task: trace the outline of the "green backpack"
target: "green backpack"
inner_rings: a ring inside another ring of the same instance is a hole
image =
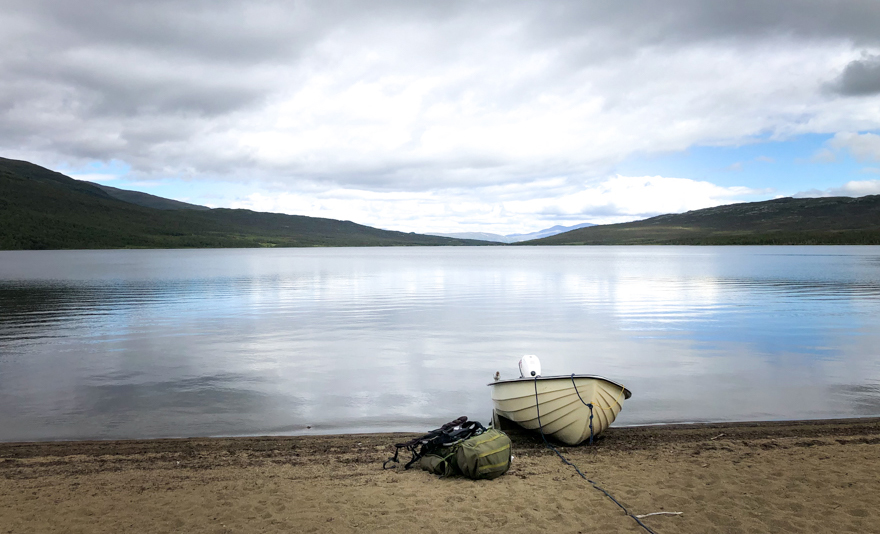
[[[472,479],[493,479],[503,474],[509,469],[511,458],[511,443],[507,435],[496,429],[487,429],[477,421],[468,421],[465,415],[409,442],[395,444],[395,454],[383,463],[383,469],[387,469],[389,463],[399,463],[398,457],[401,449],[411,452],[412,457],[404,466],[406,470],[415,465],[434,474],[445,476],[461,474]]]
[[[422,469],[441,476],[448,476],[460,474],[472,479],[493,479],[505,473],[510,468],[511,454],[511,442],[507,435],[498,430],[488,429],[482,433],[464,440],[449,447],[441,448],[423,456],[417,461]]]
[[[451,476],[457,474],[456,463],[456,458],[457,446],[439,449],[423,456],[417,461],[420,468],[434,474],[444,477]]]
[[[508,436],[499,430],[491,428],[482,433],[465,440],[458,445],[455,454],[456,463],[459,471],[465,476],[472,479],[493,479],[502,475],[509,469],[511,461],[511,442]]]

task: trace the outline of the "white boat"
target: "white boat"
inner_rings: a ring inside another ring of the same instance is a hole
[[[631,392],[620,384],[599,376],[581,375],[535,376],[496,381],[490,384],[494,406],[493,421],[495,427],[501,429],[504,425],[502,418],[516,423],[524,428],[537,431],[543,428],[543,433],[568,445],[576,445],[600,434],[611,425],[622,408],[623,400],[631,398]]]

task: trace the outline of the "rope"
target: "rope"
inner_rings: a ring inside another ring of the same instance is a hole
[[[589,445],[593,445],[594,434],[593,423],[593,416],[594,418],[593,409],[593,405],[591,404],[586,405],[589,407],[590,411],[590,417],[589,421],[590,435]]]
[[[585,402],[581,396],[576,385],[576,384],[574,379],[575,375],[574,372],[571,376],[572,383],[577,395],[581,402],[589,408],[590,412],[589,424],[590,432],[590,436],[589,443],[592,447],[594,438],[593,419],[594,415],[593,410],[593,404]],[[536,394],[536,405],[537,403],[537,392]],[[540,420],[539,423],[540,426]]]
[[[591,414],[592,412],[592,405],[585,402],[580,395],[574,380],[575,376],[574,372],[571,376],[572,383],[577,394],[582,403],[588,406],[591,406]],[[615,405],[622,406],[620,402],[621,398],[624,395],[625,387],[621,386],[621,390],[618,396],[615,400]],[[613,406],[595,406],[601,409],[608,410],[613,410]]]
[[[581,477],[592,485],[592,487],[601,492],[623,510],[626,515],[633,518],[637,523],[641,527],[651,534],[658,534],[644,524],[637,516],[631,513],[607,491],[583,474],[580,469],[561,454],[547,439],[544,433],[540,417],[539,401],[537,387],[537,377],[535,377],[534,382],[537,416],[541,435],[546,446],[555,452],[564,463],[574,468]],[[591,444],[592,442],[592,405],[585,402],[581,397],[581,401],[591,409],[591,420],[590,424],[591,432]]]

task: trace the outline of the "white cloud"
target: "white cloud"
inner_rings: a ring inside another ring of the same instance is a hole
[[[832,163],[837,161],[837,153],[829,148],[821,148],[816,151],[810,159],[811,162],[816,163]]]
[[[852,181],[848,182],[843,186],[842,190],[846,192],[847,196],[856,196],[875,195],[880,194],[880,180],[866,180],[864,181]]]
[[[232,207],[348,220],[377,227],[405,231],[429,232],[486,231],[503,234],[534,231],[558,224],[571,224],[583,222],[612,223],[641,219],[665,213],[681,212],[748,200],[758,196],[763,198],[772,193],[768,190],[759,191],[743,187],[722,187],[708,182],[658,176],[648,177],[628,177],[619,175],[592,185],[570,186],[561,180],[550,179],[504,191],[492,187],[435,192],[408,193],[392,192],[387,193],[342,189],[324,192],[318,195],[286,193],[277,194],[257,193],[224,203]]]
[[[221,1],[211,3],[9,0],[0,7],[0,29],[9,45],[0,48],[0,150],[5,156],[26,159],[51,167],[88,168],[91,162],[118,159],[131,168],[126,177],[146,183],[170,179],[223,181],[255,185],[254,195],[235,201],[239,205],[326,216],[409,230],[447,230],[453,214],[463,227],[479,220],[515,231],[529,231],[553,218],[627,218],[725,202],[746,193],[657,178],[642,196],[622,177],[606,179],[630,155],[683,151],[695,145],[737,146],[760,139],[780,140],[807,133],[866,132],[880,126],[880,108],[865,99],[829,93],[826,86],[856,62],[880,54],[880,9],[875,2],[714,2],[674,0],[662,3],[557,2],[552,10],[531,2],[351,2],[340,0],[312,3]],[[878,159],[874,134],[841,134],[816,158],[832,161],[842,149],[868,161]],[[743,163],[772,162],[763,156]]]
[[[810,161],[816,163],[833,163],[838,161],[838,157],[841,152],[847,152],[860,162],[871,161],[880,161],[880,135],[870,133],[838,132],[819,149],[814,153]],[[861,172],[872,172],[870,167]]]
[[[880,194],[880,180],[865,180],[861,181],[850,181],[839,187],[831,188],[823,190],[818,190],[814,189],[797,193],[794,197],[828,197],[843,196],[856,197]]]
[[[880,13],[860,5],[802,7],[811,16],[778,18],[782,5],[763,3],[723,9],[687,0],[666,2],[663,16],[646,16],[652,9],[572,2],[544,11],[526,3],[475,3],[343,5],[224,2],[214,7],[157,2],[145,5],[111,4],[84,0],[74,9],[38,0],[30,0],[13,9],[15,45],[0,52],[0,78],[10,81],[0,92],[0,110],[8,103],[0,147],[39,154],[41,161],[121,158],[138,173],[168,177],[222,176],[231,180],[311,181],[374,190],[415,190],[534,180],[542,175],[603,176],[630,154],[683,150],[695,144],[736,144],[753,135],[787,136],[807,132],[869,129],[880,123],[880,109],[844,98],[827,98],[821,86],[872,46],[863,26]]]
[[[788,75],[819,79],[833,71],[843,48],[805,44],[796,50],[785,40],[731,50],[714,43],[699,44],[686,49],[653,48],[628,57],[616,57],[613,66],[600,61],[583,64],[571,72],[559,75],[567,58],[555,56],[530,60],[503,46],[499,57],[467,57],[433,63],[429,72],[387,63],[383,54],[369,48],[353,51],[338,46],[319,48],[307,62],[321,73],[277,94],[246,122],[232,125],[230,153],[241,153],[279,174],[361,188],[380,189],[384,187],[409,190],[508,183],[537,178],[535,174],[599,177],[633,153],[652,153],[683,150],[695,144],[736,144],[745,138],[768,131],[778,138],[816,130],[804,117],[805,105],[824,123],[845,117],[844,125],[853,122],[847,104],[824,100],[813,83],[792,84]],[[880,110],[859,114],[864,125],[880,123]],[[397,50],[398,59],[408,66],[427,61]],[[360,71],[367,67],[375,68],[367,77]]]
[[[727,170],[738,172],[742,171],[746,165],[750,165],[754,163],[775,163],[775,159],[770,157],[764,156],[758,156],[751,160],[747,161],[739,161],[732,164],[727,167]]]
[[[859,161],[880,161],[880,135],[869,133],[862,134],[849,132],[838,132],[827,144],[835,150],[846,149]]]
[[[770,191],[758,191],[743,187],[722,187],[708,182],[658,176],[629,177],[619,175],[558,200],[549,200],[546,207],[543,211],[551,213],[555,211],[567,215],[594,214],[594,220],[588,222],[615,222],[638,219],[666,213],[676,213],[736,202],[758,195],[768,195]],[[525,202],[523,207],[531,202]]]

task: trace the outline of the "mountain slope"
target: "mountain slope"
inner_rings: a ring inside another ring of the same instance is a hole
[[[664,215],[636,222],[588,227],[525,243],[529,245],[608,245],[631,244],[734,245],[779,244],[880,244],[880,194],[858,198],[842,197],[810,198],[784,198],[760,202],[734,204],[676,214]]]
[[[228,209],[156,209],[120,200],[94,184],[76,180],[28,162],[0,158],[0,249],[165,248],[291,246],[388,246],[411,245],[466,245],[487,243],[381,230],[347,221]]]
[[[208,210],[212,209],[205,206],[196,205],[135,191],[125,190],[90,182],[88,182],[106,193],[111,197],[129,203],[145,207],[162,210],[176,210],[181,209]]]

